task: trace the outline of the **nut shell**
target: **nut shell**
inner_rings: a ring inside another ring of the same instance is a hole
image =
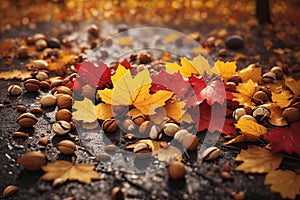
[[[23,91],[21,87],[17,85],[11,85],[10,87],[9,85],[8,92],[10,95],[20,95]]]
[[[258,91],[253,95],[252,100],[256,105],[260,105],[268,101],[269,99],[268,95],[264,92],[262,91]]]
[[[187,134],[184,138],[182,142],[182,144],[183,148],[184,148],[190,151],[195,151],[197,148],[199,144],[199,140],[198,137],[192,134]]]
[[[3,198],[7,198],[11,196],[17,192],[19,188],[17,186],[13,185],[9,185],[5,187],[2,193],[2,196]]]
[[[40,170],[42,165],[46,164],[46,155],[38,151],[31,151],[26,153],[17,160],[18,163],[22,165],[26,170],[33,171]]]
[[[253,118],[254,117],[259,121],[261,121],[269,117],[271,113],[269,109],[265,107],[261,106],[259,107],[258,107],[254,110],[253,114]]]
[[[72,98],[71,96],[66,94],[61,94],[63,95],[59,95],[57,98],[57,105],[59,109],[71,109],[72,107]]]
[[[150,156],[152,152],[152,151],[148,144],[144,143],[139,143],[135,146],[133,151],[138,158],[145,158]]]
[[[34,115],[30,113],[24,113],[20,115],[17,120],[17,124],[18,122],[20,126],[25,127],[31,127],[36,124],[38,120],[35,116],[36,115]]]
[[[59,151],[64,154],[73,154],[76,148],[76,147],[75,143],[69,140],[63,140],[59,142],[56,146]]]
[[[170,137],[174,137],[175,134],[180,128],[177,124],[173,123],[166,123],[163,128],[163,130],[166,135]]]
[[[247,114],[245,109],[243,108],[238,108],[232,113],[234,114],[232,114],[234,119],[237,121],[243,116]]]
[[[177,161],[173,161],[173,163],[172,161],[168,167],[168,173],[170,178],[174,180],[178,180],[184,178],[185,174],[186,174],[186,170],[184,164],[181,162]]]
[[[210,147],[206,149],[205,149],[202,154],[201,156],[202,160],[211,160],[215,159],[219,156],[220,152],[220,149],[217,147]]]
[[[57,100],[57,98],[53,95],[45,95],[47,96],[43,96],[40,101],[40,104],[45,107],[52,106],[54,106],[56,104]]]
[[[283,112],[283,117],[290,123],[296,122],[296,121],[300,120],[300,113],[298,109],[293,107],[288,107],[290,108],[286,108]]]
[[[64,135],[70,132],[71,128],[71,127],[70,123],[69,123],[65,121],[62,120],[55,122],[52,127],[53,131],[58,135]]]
[[[70,122],[72,118],[72,113],[67,109],[62,109],[57,111],[55,116],[57,121],[63,120],[64,121]]]
[[[186,135],[190,134],[188,131],[183,129],[184,130],[180,130],[175,133],[174,138],[176,140],[181,143],[182,143],[183,140]]]
[[[110,133],[112,133],[116,131],[118,127],[118,125],[115,119],[106,119],[102,124],[102,128],[105,132]]]
[[[24,84],[24,88],[29,92],[35,92],[39,90],[40,89],[40,85],[41,85],[39,81],[35,79],[29,79],[25,81]]]

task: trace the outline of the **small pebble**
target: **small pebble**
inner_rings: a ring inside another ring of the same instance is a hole
[[[234,50],[236,50],[242,48],[244,45],[244,39],[239,35],[234,35],[230,36],[226,38],[226,42],[225,43],[227,48]]]

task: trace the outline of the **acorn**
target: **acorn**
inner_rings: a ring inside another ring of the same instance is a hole
[[[296,121],[300,120],[300,113],[298,109],[293,107],[288,107],[290,108],[286,108],[283,112],[283,117],[290,123],[296,122]]]
[[[252,100],[256,105],[260,105],[268,101],[269,100],[268,96],[265,92],[261,91],[258,91],[253,95]]]
[[[264,75],[263,73],[262,80],[264,83],[270,83],[274,81],[275,79],[276,81],[276,74],[275,73],[270,71],[271,72],[266,72]]]

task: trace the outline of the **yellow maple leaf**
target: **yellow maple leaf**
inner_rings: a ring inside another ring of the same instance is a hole
[[[24,80],[32,77],[32,73],[33,72],[29,71],[13,70],[12,71],[8,71],[0,72],[0,79],[9,80],[14,79],[18,79],[23,81]]]
[[[261,68],[259,67],[255,67],[254,65],[250,65],[246,68],[245,68],[238,72],[238,73],[242,79],[243,82],[247,82],[249,80],[253,80],[251,81],[256,82],[260,80],[261,78]]]
[[[170,73],[174,73],[174,69],[175,71],[179,71],[181,75],[185,78],[189,78],[192,75],[197,75],[195,76],[202,75],[204,72],[210,75],[214,72],[213,71],[207,59],[200,55],[196,56],[198,57],[193,58],[193,60],[189,60],[186,58],[181,58],[180,63],[181,61],[181,67],[179,64],[175,63],[171,63],[167,62],[166,65],[166,71]]]
[[[292,171],[288,170],[274,170],[267,174],[264,181],[264,184],[269,185],[271,185],[271,191],[280,193],[281,197],[284,199],[288,198],[291,199],[295,199],[296,195],[300,195],[300,175],[297,174]]]
[[[164,105],[166,100],[173,96],[173,92],[161,90],[153,94],[150,94],[149,91],[152,81],[148,70],[146,69],[139,73],[134,77],[132,77],[130,71],[126,69],[120,65],[117,70],[114,76],[112,76],[112,81],[115,88],[111,89],[106,88],[103,90],[98,90],[98,94],[105,103],[110,104],[114,106],[133,106],[141,111],[144,115],[150,115],[155,113],[155,109]]]
[[[263,136],[268,132],[268,129],[265,127],[251,120],[246,119],[242,119],[237,121],[239,122],[236,124],[235,123],[235,127],[240,129],[241,130],[241,134],[254,139],[258,139]]]
[[[108,104],[100,103],[99,104],[95,106],[96,117],[101,120],[104,120],[109,119],[114,116],[112,109],[112,105]]]
[[[236,98],[232,99],[238,101],[240,105],[251,106],[252,106],[252,102],[251,101],[252,97],[256,90],[257,84],[250,79],[245,83],[241,83],[237,86],[236,90],[240,93],[232,93]]]
[[[286,78],[285,81],[285,85],[289,87],[291,89],[295,96],[300,96],[300,80],[295,80],[292,78]]]
[[[164,108],[166,112],[167,116],[171,118],[177,122],[181,122],[183,116],[185,112],[183,109],[186,103],[178,101],[177,98],[172,98],[168,100],[165,105]]]
[[[228,78],[229,78],[235,74],[236,74],[236,62],[225,62],[218,60],[219,61],[215,62],[214,69],[215,67],[217,71],[221,76],[224,81],[227,82]]]
[[[253,145],[250,145],[247,150],[242,150],[237,156],[235,159],[237,161],[243,161],[243,163],[234,169],[237,171],[242,171],[245,173],[267,173],[279,167],[280,164],[282,160],[282,155],[280,154],[274,154],[269,150],[265,148]]]
[[[93,170],[94,168],[95,167],[86,163],[74,164],[70,162],[62,160],[58,160],[53,163],[43,166],[42,165],[42,169],[46,172],[41,178],[43,180],[51,181],[49,180],[55,180],[59,178],[63,180],[63,182],[68,181],[66,180],[75,181],[79,181],[79,182],[88,184],[91,183],[91,179],[99,180],[100,176],[97,172]]]
[[[234,138],[224,143],[224,145],[229,145],[237,143],[254,141],[258,140],[256,138],[252,138],[248,137],[245,135],[239,135]]]
[[[276,103],[276,104],[281,107],[279,108],[284,108],[289,106],[293,99],[291,98],[294,96],[287,91],[285,90],[280,93],[279,94],[275,93],[272,92],[272,101]]]
[[[89,123],[96,121],[97,119],[96,115],[96,111],[94,103],[89,99],[85,97],[83,100],[84,101],[74,101],[73,108],[73,109],[77,109],[75,110],[77,111],[73,112],[73,117],[77,120],[82,120],[85,122],[91,122]]]

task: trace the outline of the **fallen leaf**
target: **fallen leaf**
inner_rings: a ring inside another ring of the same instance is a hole
[[[300,122],[295,122],[297,123],[292,123],[290,127],[288,128],[276,128],[271,130],[269,134],[265,138],[265,139],[271,141],[270,145],[272,148],[272,152],[275,153],[282,151],[284,151],[290,154],[293,152],[297,153],[300,157],[300,136],[299,132],[300,128]]]
[[[165,148],[162,148],[154,152],[153,156],[157,158],[160,161],[164,162],[169,163],[175,160],[180,161],[182,160],[182,152],[177,148],[173,146],[170,145]]]
[[[166,105],[165,103],[164,108],[166,112],[167,116],[180,123],[182,119],[182,117],[185,112],[184,107],[185,103],[183,102],[178,101],[177,98],[174,97],[166,101]]]
[[[77,109],[75,110],[77,111],[73,110],[73,117],[77,120],[82,120],[85,122],[93,122],[97,120],[96,112],[96,108],[93,102],[89,99],[85,97],[83,100],[84,101],[74,101],[73,108],[73,109]],[[101,106],[97,107],[100,108],[101,108]],[[99,112],[97,114],[101,115],[99,113]]]
[[[259,67],[255,67],[254,65],[250,65],[246,68],[245,68],[238,72],[238,73],[242,79],[242,80],[244,83],[248,81],[249,80],[253,80],[251,81],[256,82],[260,80],[261,80],[261,68]]]
[[[216,62],[215,63],[214,67],[216,68],[218,72],[221,76],[223,81],[226,82],[227,82],[228,78],[229,78],[235,74],[236,74],[236,62],[224,62],[219,60]]]
[[[132,37],[120,37],[118,44],[118,45],[122,47],[127,46],[131,46],[133,44],[134,40]]]
[[[267,173],[278,168],[282,160],[282,155],[278,154],[274,154],[270,151],[262,147],[251,145],[249,145],[247,150],[242,150],[237,156],[235,159],[237,161],[243,161],[243,163],[239,165],[239,166],[234,169],[237,171],[242,171],[245,173]]]
[[[285,81],[285,85],[289,87],[291,89],[295,96],[300,96],[300,80],[297,80],[297,81],[292,78],[286,78]]]
[[[295,199],[296,195],[300,195],[300,175],[297,174],[292,171],[288,170],[276,170],[269,172],[266,176],[264,182],[264,184],[269,185],[271,185],[271,191],[280,193],[281,197],[284,199],[288,198],[291,199]]]
[[[32,73],[33,72],[29,71],[14,70],[10,71],[0,72],[0,79],[9,80],[14,79],[18,79],[23,81],[24,80],[30,78],[32,78]]]
[[[253,94],[255,93],[257,85],[258,84],[254,82],[250,79],[245,83],[241,83],[237,86],[236,90],[240,93],[231,93],[236,97],[232,100],[238,101],[240,105],[248,106],[252,106],[252,102],[251,102]]]
[[[63,180],[64,182],[68,180],[73,181],[80,181],[78,182],[89,184],[93,178],[95,180],[100,180],[100,175],[95,171],[93,170],[95,167],[86,163],[74,164],[70,162],[62,160],[58,160],[53,163],[43,166],[42,165],[42,169],[46,172],[41,178],[43,180],[49,181],[51,180],[55,180],[59,178]]]
[[[294,96],[287,91],[285,90],[278,94],[273,92],[272,93],[272,101],[276,103],[276,104],[281,107],[279,108],[284,108],[289,106],[293,99],[291,98]]]
[[[150,94],[149,91],[152,81],[148,70],[146,69],[141,72],[137,73],[138,74],[133,78],[129,70],[120,65],[117,70],[115,74],[111,77],[114,88],[112,89],[105,88],[104,90],[98,90],[98,94],[105,103],[110,104],[114,106],[133,106],[140,110],[144,115],[150,115],[155,113],[155,109],[164,105],[166,100],[173,96],[173,92],[168,91],[160,90],[153,94]]]
[[[258,139],[265,135],[268,131],[269,130],[265,127],[251,120],[246,119],[242,119],[237,121],[239,122],[236,124],[235,123],[235,127],[241,130],[241,134],[254,139]]]
[[[234,138],[224,143],[224,145],[228,145],[244,142],[252,142],[258,140],[256,139],[250,138],[244,135],[239,135]]]
[[[99,104],[95,106],[95,110],[96,116],[98,119],[103,120],[109,119],[114,116],[112,109],[112,105],[108,104],[100,103]]]
[[[275,126],[284,126],[288,125],[288,124],[286,120],[283,116],[283,112],[281,108],[277,105],[275,103],[271,103],[269,104],[265,104],[261,106],[267,107],[270,111],[271,113],[269,119],[269,123]]]

